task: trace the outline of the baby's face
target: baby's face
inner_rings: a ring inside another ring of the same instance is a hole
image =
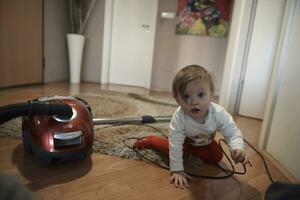
[[[183,95],[183,97],[179,96],[176,99],[177,103],[180,105],[184,112],[195,120],[202,123],[203,122],[208,111],[209,103],[210,103],[212,99],[209,85],[210,84],[205,81],[201,80],[193,80],[187,84],[187,86]]]

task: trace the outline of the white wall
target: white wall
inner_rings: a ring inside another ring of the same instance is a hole
[[[171,91],[171,84],[176,72],[185,66],[191,64],[198,64],[203,66],[214,74],[215,78],[216,92],[220,92],[220,87],[224,64],[225,55],[227,44],[227,38],[218,38],[203,36],[181,35],[176,35],[175,32],[176,19],[161,19],[160,16],[161,12],[175,12],[176,14],[178,0],[159,0],[158,12],[156,38],[155,44],[152,77],[152,89],[156,89],[168,91]]]
[[[44,51],[45,61],[44,78],[44,82],[67,81],[69,76],[68,73],[68,58],[67,51],[66,34],[69,30],[68,13],[68,5],[66,1],[58,0],[45,0],[44,3]]]
[[[299,87],[300,83],[299,75],[300,73],[300,62],[299,58],[300,46],[300,41],[299,37],[300,33],[300,1],[288,0],[288,8],[287,12],[292,18],[290,27],[286,29],[284,37],[287,37],[286,46],[282,48],[281,55],[282,59],[277,59],[279,67],[273,74],[273,91],[270,91],[269,96],[270,100],[268,106],[272,111],[265,116],[264,127],[268,127],[266,124],[270,122],[270,129],[264,128],[263,131],[267,131],[268,138],[266,136],[267,143],[266,150],[273,156],[291,173],[300,181],[300,165],[299,161],[300,143],[300,128],[299,124],[300,114],[300,105],[299,107],[300,91]],[[273,109],[272,107],[272,102],[275,102]],[[275,87],[277,83],[279,87]]]
[[[155,53],[153,62],[152,81],[152,88],[162,90],[171,91],[171,82],[176,72],[186,65],[191,64],[199,64],[204,66],[215,75],[216,82],[216,91],[219,92],[221,83],[225,55],[227,43],[227,38],[217,38],[202,36],[180,35],[175,35],[175,27],[176,19],[166,20],[158,19],[158,23],[156,35]],[[67,1],[55,0],[45,0],[45,50],[46,60],[45,81],[48,82],[68,80],[69,75],[67,50],[65,34],[68,33],[69,27],[67,6]],[[102,56],[102,48],[103,42],[109,42],[103,40],[104,23],[103,25],[104,15],[105,0],[97,0],[97,2],[89,22],[86,28],[85,35],[87,36],[83,58],[82,71],[82,80],[92,82],[101,82],[102,70],[104,62]],[[167,11],[176,12],[178,0],[159,0],[159,16],[161,11]]]
[[[183,67],[189,64],[201,64],[214,74],[217,94],[220,90],[221,82],[227,42],[227,38],[217,38],[202,36],[180,35],[175,35],[175,29],[176,19],[162,19],[158,17],[157,31],[152,75],[152,88],[162,90],[171,91],[171,83],[175,73]],[[50,82],[68,80],[69,74],[67,48],[65,35],[69,29],[67,1],[55,0],[45,0],[45,48],[46,66],[44,74],[45,78],[45,82]],[[103,35],[104,23],[103,25],[105,0],[97,0],[97,2],[87,27],[85,34],[87,36],[83,58],[82,71],[82,80],[92,82],[101,82],[102,68],[102,53]],[[159,9],[158,16],[163,11],[177,12],[177,0],[164,0],[159,2]]]
[[[235,113],[235,108],[239,90],[240,85],[241,77],[243,73],[244,63],[244,59],[246,59],[247,50],[246,46],[248,37],[249,39],[252,33],[248,34],[250,27],[249,25],[251,20],[252,7],[254,6],[253,1],[247,0],[238,0],[240,1],[235,1],[232,16],[229,36],[225,59],[224,70],[222,75],[221,90],[219,101],[219,103],[227,109],[231,113]]]
[[[241,13],[237,13],[240,18],[240,30],[234,30],[236,27],[232,24],[230,32],[231,31],[235,36],[234,32],[240,31],[240,37],[233,37],[234,40],[237,40],[238,44],[237,44],[235,68],[233,71],[232,76],[233,80],[232,81],[232,87],[230,95],[230,103],[227,108],[230,113],[237,114],[237,108],[239,101],[239,93],[242,89],[242,82],[243,76],[245,72],[245,68],[246,63],[245,62],[249,49],[248,43],[252,35],[251,31],[253,24],[253,18],[252,13],[253,15],[256,6],[255,1],[251,0],[246,0],[244,6]],[[231,54],[228,46],[227,49],[225,59],[226,64],[226,56]],[[235,3],[235,7],[237,10],[236,4],[241,3],[241,1]],[[223,74],[223,80],[224,78],[224,72]],[[237,16],[232,16],[235,17]]]

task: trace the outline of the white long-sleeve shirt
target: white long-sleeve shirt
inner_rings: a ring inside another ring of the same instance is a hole
[[[197,146],[204,146],[209,144],[213,139],[215,132],[218,131],[224,136],[224,138],[232,150],[235,149],[244,149],[244,144],[243,137],[240,130],[236,125],[231,116],[223,107],[215,103],[211,102],[209,105],[208,113],[206,116],[204,125],[197,122],[189,116],[182,110],[180,106],[176,109],[173,115],[170,123],[169,132],[169,145],[170,171],[184,171],[183,162],[183,144],[187,136],[192,142],[192,145]]]

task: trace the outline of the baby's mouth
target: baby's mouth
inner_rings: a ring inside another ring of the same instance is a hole
[[[199,110],[201,109],[196,108],[192,108],[194,109],[191,109],[191,111],[194,115],[195,114],[201,111]]]

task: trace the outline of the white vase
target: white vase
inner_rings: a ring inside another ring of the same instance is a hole
[[[70,74],[70,82],[73,83],[80,83],[81,77],[81,72],[82,58],[84,46],[85,38],[83,35],[77,34],[67,34],[67,38],[69,57],[69,64],[70,70],[69,68]]]

